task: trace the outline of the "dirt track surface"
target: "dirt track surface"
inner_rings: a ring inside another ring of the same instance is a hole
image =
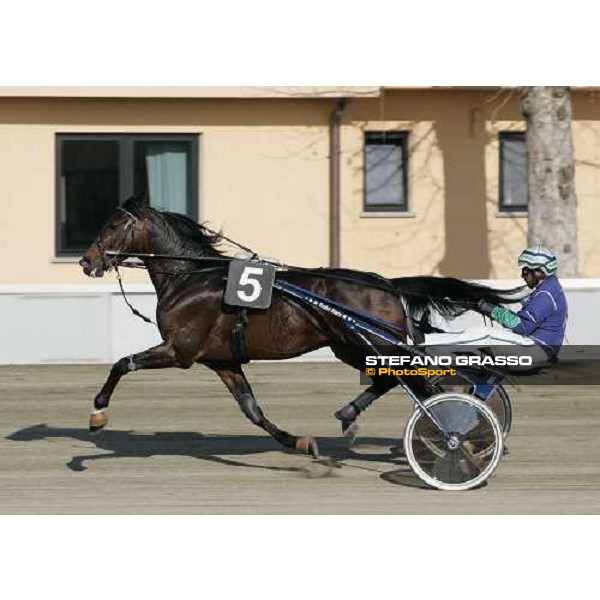
[[[109,428],[97,437],[89,437],[87,423],[91,401],[108,374],[108,366],[66,366],[0,367],[0,513],[54,514],[69,513],[100,514],[174,513],[197,514],[391,514],[600,513],[600,389],[590,386],[511,389],[516,419],[508,443],[510,451],[487,486],[470,492],[452,493],[428,490],[414,477],[398,449],[411,406],[401,391],[393,391],[377,402],[362,419],[357,444],[349,450],[331,413],[361,392],[356,372],[340,364],[273,363],[249,365],[245,370],[262,407],[276,424],[295,434],[315,434],[322,455],[335,458],[336,466],[315,463],[310,458],[282,451],[277,443],[247,421],[217,377],[206,369],[139,372],[124,378],[112,398]]]

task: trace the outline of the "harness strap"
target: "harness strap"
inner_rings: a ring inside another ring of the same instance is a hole
[[[158,327],[157,323],[137,310],[129,301],[124,290],[121,277],[117,265],[114,266],[115,270],[120,289],[125,302],[130,309],[134,315],[140,318],[149,324],[153,324]]]
[[[249,356],[248,358],[245,332],[245,328],[248,322],[248,309],[244,307],[240,307],[236,316],[236,322],[232,329],[230,342],[231,344],[232,353],[236,361],[241,364],[245,364],[249,362]]]

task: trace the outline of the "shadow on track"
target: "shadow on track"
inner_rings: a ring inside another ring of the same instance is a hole
[[[5,439],[17,442],[31,442],[63,438],[88,443],[105,452],[101,454],[85,454],[73,456],[65,466],[76,472],[85,471],[92,461],[133,457],[148,458],[155,456],[175,456],[190,457],[235,467],[254,468],[305,474],[310,477],[330,475],[336,469],[347,467],[362,468],[380,473],[382,479],[391,483],[416,487],[414,474],[408,468],[397,471],[397,467],[407,465],[402,449],[402,441],[394,438],[381,438],[361,437],[358,447],[349,448],[345,439],[334,437],[319,438],[319,445],[324,454],[321,460],[310,459],[299,454],[299,458],[305,459],[307,467],[287,467],[252,464],[241,460],[233,460],[230,456],[245,457],[271,452],[282,452],[280,445],[270,437],[246,435],[217,435],[194,432],[159,432],[148,434],[131,431],[105,430],[96,435],[91,435],[87,429],[54,427],[44,424],[39,424],[16,431]],[[396,467],[394,471],[382,474],[379,469],[348,464],[348,460],[387,463]],[[317,474],[309,465],[319,465],[326,467],[326,471]],[[406,473],[406,477],[396,478],[395,473]],[[368,453],[361,452],[361,447],[368,448]]]

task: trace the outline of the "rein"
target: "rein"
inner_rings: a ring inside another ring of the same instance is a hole
[[[136,309],[129,301],[126,295],[116,260],[119,257],[179,260],[190,262],[231,262],[232,257],[192,257],[168,255],[149,253],[136,253],[113,251],[106,251],[107,255],[115,257],[115,261],[111,266],[115,269],[121,293],[126,304],[134,315],[149,323],[158,327],[157,323]],[[320,271],[285,265],[283,263],[261,258],[258,254],[240,245],[238,246],[252,254],[252,258],[258,261],[281,267],[284,271],[329,279],[334,279],[351,283],[358,283],[388,292],[400,298],[406,296],[421,297],[429,300],[433,300],[432,296],[415,292],[402,292],[390,286],[377,285],[373,282],[362,282],[352,278],[340,275],[324,273]],[[170,271],[157,271],[157,273],[172,276],[214,272],[222,271],[224,267],[218,266],[177,273]],[[477,309],[477,303],[468,301],[455,301],[445,298],[446,302],[473,309]],[[142,265],[122,263],[121,266],[128,268],[147,269],[146,265]],[[414,317],[409,318],[418,323]]]
[[[148,253],[127,252],[117,251],[105,251],[106,255],[115,257],[134,258],[143,258],[160,259],[177,260],[191,262],[214,261],[230,262],[233,258],[229,257],[191,257],[187,256],[171,255]],[[134,265],[125,265],[129,267]]]
[[[213,263],[218,262],[229,263],[235,258],[222,256],[210,257],[198,257],[151,253],[123,252],[122,248],[126,246],[130,233],[133,242],[136,221],[140,219],[122,207],[117,207],[129,217],[125,225],[125,237],[122,245],[117,251],[105,250],[101,242],[102,230],[94,242],[101,253],[104,270],[115,269],[121,293],[126,304],[134,315],[140,318],[147,323],[152,324],[158,327],[157,323],[137,310],[129,301],[125,292],[119,268],[119,258],[128,258],[170,260],[198,263],[207,262]],[[204,229],[213,235],[218,236],[249,255],[249,260],[266,263],[276,266],[282,271],[315,277],[345,281],[351,283],[364,285],[390,293],[400,298],[404,296],[420,297],[431,301],[435,299],[429,295],[413,292],[402,292],[386,281],[364,281],[339,274],[325,273],[320,270],[289,266],[279,261],[263,258],[252,249],[230,238],[203,225]],[[217,272],[224,269],[220,266],[177,273],[167,271],[158,273],[171,276],[199,273]],[[476,307],[476,303],[467,301],[455,301],[445,298],[445,302],[461,306],[467,309]],[[120,266],[131,268],[147,269],[145,265],[128,264],[123,262]]]

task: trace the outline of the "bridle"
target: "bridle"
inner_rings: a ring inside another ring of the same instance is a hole
[[[116,208],[127,215],[128,219],[124,225],[125,235],[122,243],[116,251],[107,251],[101,241],[106,225],[102,228],[94,242],[99,251],[101,257],[103,270],[108,271],[114,268],[118,281],[121,293],[127,305],[134,314],[147,322],[157,326],[156,322],[141,313],[131,305],[126,295],[119,270],[119,259],[122,258],[122,252],[129,241],[133,245],[135,231],[143,231],[143,229],[137,230],[135,225],[139,218],[121,206]]]
[[[124,225],[125,235],[121,244],[116,251],[107,251],[104,247],[101,240],[105,231],[106,224],[100,231],[93,243],[98,249],[101,258],[103,271],[107,272],[113,268],[117,269],[121,252],[127,247],[128,242],[132,245],[134,240],[135,224],[140,219],[122,207],[117,207],[117,209],[125,213],[129,217]]]

